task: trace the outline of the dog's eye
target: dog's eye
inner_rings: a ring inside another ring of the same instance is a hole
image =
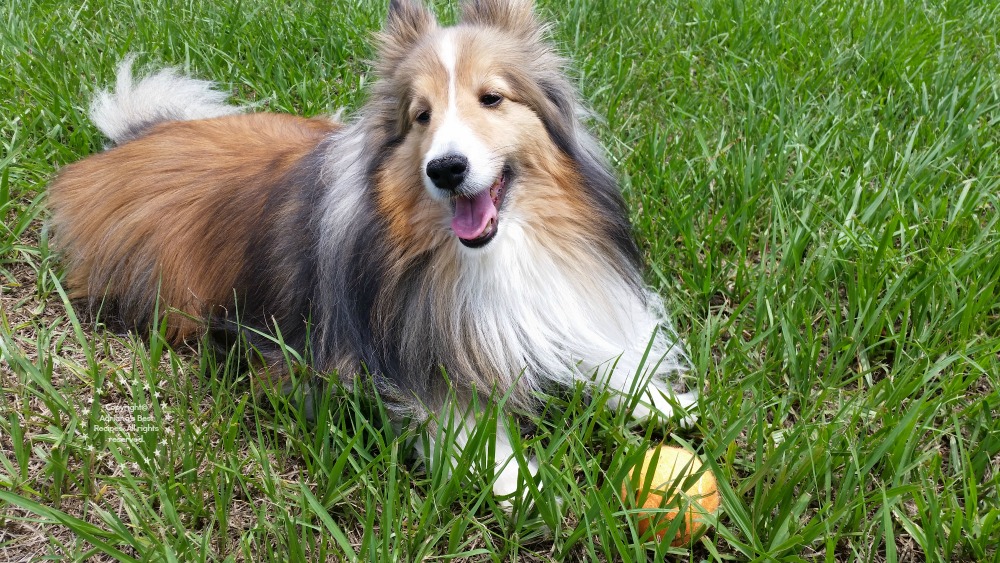
[[[415,122],[425,125],[429,123],[431,118],[431,114],[429,110],[425,110],[418,113],[415,118]]]
[[[489,92],[480,96],[479,100],[482,106],[487,107],[496,107],[502,102],[503,98],[500,94],[493,92]]]

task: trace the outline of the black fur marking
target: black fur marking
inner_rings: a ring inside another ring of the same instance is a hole
[[[328,370],[349,363],[355,368],[377,375],[386,371],[373,329],[373,310],[385,278],[384,270],[389,251],[386,245],[387,226],[376,210],[372,183],[377,170],[377,163],[382,162],[389,152],[384,143],[367,143],[362,153],[363,162],[346,163],[340,174],[351,174],[349,167],[361,166],[361,182],[333,182],[324,189],[363,190],[357,208],[350,211],[352,215],[343,217],[347,224],[337,225],[341,238],[331,240],[330,233],[318,232],[317,276],[323,283],[317,289],[316,332],[313,336],[315,364],[319,369]],[[334,140],[319,147],[326,155],[337,154]],[[336,199],[347,195],[327,192],[323,197]],[[323,213],[316,213],[317,221],[324,221]]]
[[[112,141],[114,145],[119,146],[140,138],[150,133],[153,128],[165,122],[171,121],[177,119],[166,112],[141,121],[134,122],[130,122],[126,130],[118,135]]]
[[[634,286],[638,289],[641,285],[639,277],[642,267],[642,257],[634,235],[634,231],[629,218],[628,210],[616,178],[603,164],[600,156],[588,153],[584,147],[576,145],[574,152],[568,155],[576,162],[579,172],[584,178],[583,186],[597,209],[605,211],[604,215],[607,225],[606,234],[614,249],[618,251],[625,264],[618,265],[619,273]]]
[[[388,376],[398,388],[418,397],[427,397],[433,386],[432,378],[439,375],[435,368],[441,362],[440,353],[431,346],[439,339],[432,337],[434,327],[427,327],[427,339],[419,352],[410,351],[405,357],[400,345],[404,340],[404,326],[408,318],[430,318],[425,314],[412,309],[419,307],[427,307],[429,301],[433,299],[433,291],[442,289],[434,281],[429,267],[431,254],[424,254],[411,261],[407,270],[401,277],[394,289],[391,303],[382,303],[381,313],[389,317],[389,322],[382,322],[386,332],[382,336],[383,345],[379,347],[380,361]]]
[[[139,252],[131,251],[126,253],[124,258],[115,260],[114,266],[95,268],[95,274],[90,280],[86,301],[86,309],[89,320],[100,320],[117,332],[126,332],[131,330],[145,337],[154,326],[154,313],[151,309],[157,302],[158,280],[154,275],[155,268],[153,260]],[[115,294],[109,293],[109,288],[116,286],[107,275],[96,275],[96,272],[139,272],[122,292]]]
[[[209,325],[209,333],[220,346],[229,347],[243,337],[270,362],[282,360],[282,351],[274,341],[279,335],[283,343],[305,357],[317,282],[315,269],[318,227],[314,218],[324,187],[320,174],[324,153],[317,147],[273,186],[264,204],[262,221],[247,246],[242,269],[237,278],[231,302],[227,307],[213,312]]]
[[[339,244],[338,255],[339,270],[331,272],[324,272],[323,279],[328,286],[330,301],[325,302],[322,320],[327,349],[331,343],[338,356],[353,356],[370,373],[382,373],[384,369],[376,344],[371,321],[372,313],[383,279],[382,265],[387,252],[383,242],[385,227],[375,213],[371,201],[365,197],[363,209],[359,210],[368,220],[361,223],[368,226],[365,232],[358,232]],[[321,365],[335,358],[322,358]]]

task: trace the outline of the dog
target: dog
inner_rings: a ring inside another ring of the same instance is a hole
[[[90,118],[114,146],[61,169],[48,190],[54,245],[62,258],[69,295],[87,310],[135,328],[165,325],[169,341],[177,344],[209,336],[225,343],[236,334],[252,342],[268,365],[281,364],[281,345],[300,351],[314,371],[338,374],[345,382],[367,373],[395,411],[419,421],[441,420],[446,412],[461,413],[456,445],[461,449],[478,420],[473,406],[502,401],[505,409],[532,413],[542,390],[581,381],[612,392],[611,406],[630,405],[635,417],[691,415],[698,393],[675,391],[672,383],[689,371],[689,362],[659,298],[643,281],[641,258],[618,181],[580,118],[586,115],[530,0],[466,0],[457,25],[443,28],[421,0],[391,0],[384,29],[377,35],[376,78],[366,105],[350,121],[253,112],[229,104],[213,84],[166,69],[134,79],[131,58],[120,65],[115,88],[95,96]],[[505,497],[517,491],[518,473],[507,428],[496,429],[494,493]]]

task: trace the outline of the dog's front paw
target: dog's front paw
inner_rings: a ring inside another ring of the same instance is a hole
[[[527,488],[533,486],[539,467],[537,460],[533,457],[527,461],[528,476],[526,475],[526,487],[519,491],[518,485],[520,470],[518,464],[511,457],[504,466],[498,468],[498,473],[493,484],[493,494],[500,499],[498,503],[509,515],[513,509],[513,501],[518,492],[527,499],[532,498]]]
[[[649,385],[632,411],[632,418],[640,422],[644,422],[655,416],[667,419],[677,418],[680,426],[684,428],[692,428],[698,420],[698,414],[696,409],[699,396],[699,392],[693,390],[688,392],[678,393],[668,389],[663,389],[655,385]]]

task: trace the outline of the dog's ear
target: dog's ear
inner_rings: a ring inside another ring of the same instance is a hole
[[[400,59],[408,54],[411,48],[425,35],[437,28],[437,21],[421,0],[390,0],[387,19],[382,31],[378,35],[380,55],[383,61],[390,62]]]
[[[420,0],[391,0],[389,4],[388,15],[384,29],[384,33],[404,44],[412,44],[425,34],[436,26],[436,21],[433,15]]]
[[[527,38],[534,39],[538,37],[541,30],[541,26],[535,16],[533,0],[468,0],[462,3],[462,22],[475,25],[482,25],[495,27],[516,35]]]

